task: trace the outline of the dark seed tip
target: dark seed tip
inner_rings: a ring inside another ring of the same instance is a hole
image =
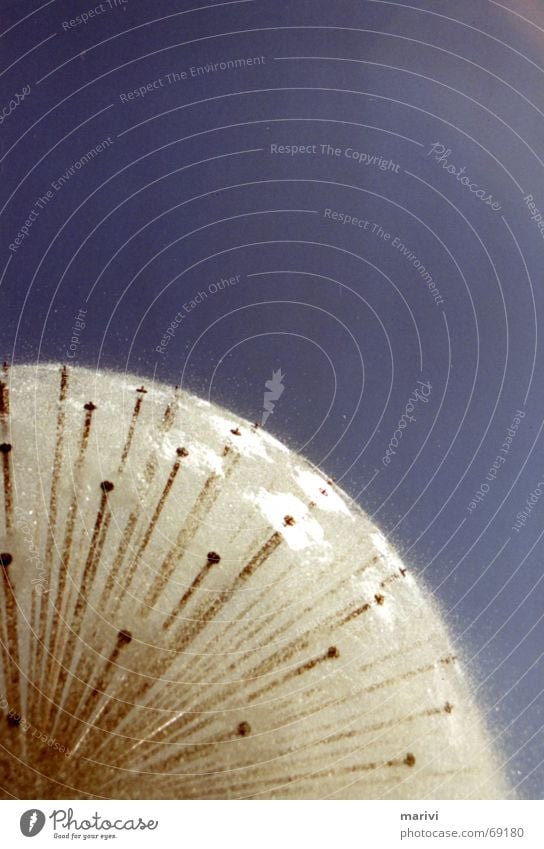
[[[11,554],[6,552],[2,552],[1,554],[0,552],[0,566],[4,567],[8,567],[12,562],[13,559]]]
[[[12,449],[12,445],[8,443],[4,443],[0,444],[0,453],[4,454],[8,454]]]
[[[237,728],[237,732],[239,736],[244,737],[248,736],[251,732],[251,727],[248,722],[244,721],[239,724]]]
[[[103,492],[107,493],[111,492],[114,488],[114,484],[111,482],[106,480],[101,482],[100,486]]]
[[[132,634],[128,630],[124,630],[119,631],[118,636],[118,642],[121,644],[129,644],[132,640]]]
[[[209,563],[211,563],[216,564],[220,562],[221,558],[219,554],[213,551],[210,551],[207,555],[207,559]]]

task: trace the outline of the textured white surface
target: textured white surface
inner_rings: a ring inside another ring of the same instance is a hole
[[[199,399],[161,385],[144,384],[135,377],[73,369],[62,376],[59,365],[15,367],[4,375],[1,442],[13,448],[3,455],[4,481],[0,518],[0,552],[12,554],[2,585],[2,694],[9,709],[23,717],[18,727],[4,725],[0,758],[5,792],[24,797],[236,798],[240,797],[343,798],[501,798],[508,794],[466,681],[436,606],[364,513],[320,473],[260,429]],[[59,754],[51,740],[69,750]],[[115,486],[105,493],[104,480]]]

